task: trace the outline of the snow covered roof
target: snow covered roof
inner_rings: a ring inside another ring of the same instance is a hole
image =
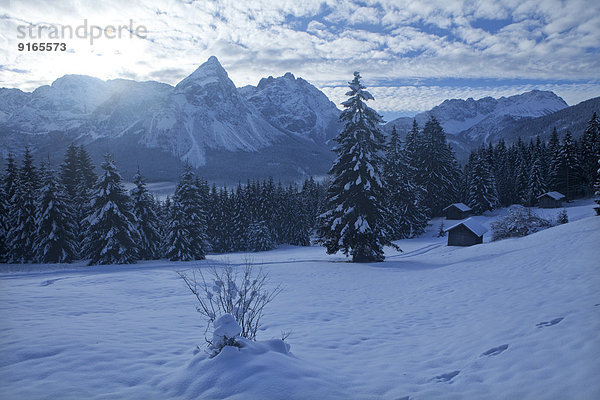
[[[552,191],[553,192],[548,192],[541,195],[536,198],[538,199],[542,197],[547,196],[548,196],[554,199],[555,200],[560,200],[566,197],[562,194],[560,192]]]
[[[456,224],[450,227],[443,230],[446,232],[456,228],[461,225],[465,226],[468,229],[475,234],[480,237],[481,236],[489,230],[477,222],[472,218],[469,218]]]
[[[464,212],[471,211],[472,209],[463,203],[454,203],[450,205],[443,209],[443,211],[445,211],[451,207],[453,207],[453,206]]]

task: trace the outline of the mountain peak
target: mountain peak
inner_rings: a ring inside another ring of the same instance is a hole
[[[192,86],[204,85],[208,83],[216,82],[222,80],[229,80],[228,74],[215,56],[210,56],[207,61],[202,64],[191,74],[176,85],[177,88]]]

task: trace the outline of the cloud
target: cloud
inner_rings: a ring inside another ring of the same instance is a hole
[[[66,0],[56,3],[38,0],[8,2],[11,6],[0,10],[0,85],[30,90],[68,73],[88,74],[105,79],[124,77],[146,80],[161,80],[174,85],[212,55],[217,55],[236,85],[256,84],[261,77],[292,72],[322,87],[342,87],[354,70],[359,70],[375,84],[401,80],[419,80],[431,86],[430,90],[420,89],[414,94],[408,86],[398,86],[396,94],[411,93],[410,104],[392,99],[392,89],[381,89],[380,104],[390,110],[396,107],[412,110],[426,109],[453,94],[476,97],[485,90],[476,84],[448,92],[431,83],[438,79],[466,78],[476,82],[481,79],[503,81],[515,79],[543,82],[567,92],[569,98],[578,99],[585,94],[599,95],[597,79],[600,68],[600,2],[581,0],[521,0],[475,0],[468,2],[448,0],[365,0],[360,2],[332,0],[282,0],[275,3],[270,0],[168,1],[151,0],[119,1]],[[81,24],[84,19],[98,25],[127,23],[130,19],[148,28],[148,39],[100,40],[92,46],[84,40],[68,40],[69,53],[37,53],[17,51],[16,26],[26,24]],[[498,87],[490,86],[491,93],[502,93],[522,87],[498,83]],[[29,70],[27,76],[15,71]]]

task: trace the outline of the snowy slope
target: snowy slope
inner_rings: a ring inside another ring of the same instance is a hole
[[[266,310],[263,329],[259,333],[260,344],[241,350],[231,348],[213,360],[193,349],[203,343],[203,324],[194,308],[194,300],[173,270],[224,262],[243,265],[248,255],[209,256],[208,262],[194,263],[149,262],[131,266],[66,267],[67,271],[40,271],[48,266],[26,266],[24,271],[0,274],[0,311],[3,333],[0,337],[0,398],[183,399],[324,399],[599,399],[600,343],[599,251],[600,223],[587,200],[567,207],[571,222],[519,239],[511,239],[463,248],[444,246],[445,238],[433,238],[439,220],[421,238],[399,242],[405,253],[388,252],[387,262],[372,265],[344,263],[344,256],[327,256],[322,248],[286,247],[250,256],[268,272],[273,283],[283,283],[286,289]],[[289,355],[279,341],[267,341],[281,337],[281,331],[293,331],[287,341],[293,354]],[[487,226],[506,210],[478,217],[478,221]],[[545,210],[549,216],[560,210]]]

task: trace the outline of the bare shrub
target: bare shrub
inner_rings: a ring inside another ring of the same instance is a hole
[[[230,314],[235,318],[241,329],[239,336],[252,340],[256,340],[256,335],[259,328],[264,309],[282,290],[281,284],[272,289],[267,289],[268,279],[268,274],[261,269],[255,270],[252,264],[247,262],[244,268],[235,268],[231,266],[219,267],[213,266],[206,272],[199,268],[188,271],[177,271],[177,273],[185,283],[188,288],[195,296],[198,302],[196,309],[207,321],[207,325],[205,333],[205,338],[208,344],[212,346],[212,341],[206,338],[206,334],[217,318],[225,314]]]
[[[491,224],[493,235],[493,241],[511,237],[522,237],[553,226],[552,225],[551,221],[538,216],[529,209],[515,205],[510,207],[507,215]]]

